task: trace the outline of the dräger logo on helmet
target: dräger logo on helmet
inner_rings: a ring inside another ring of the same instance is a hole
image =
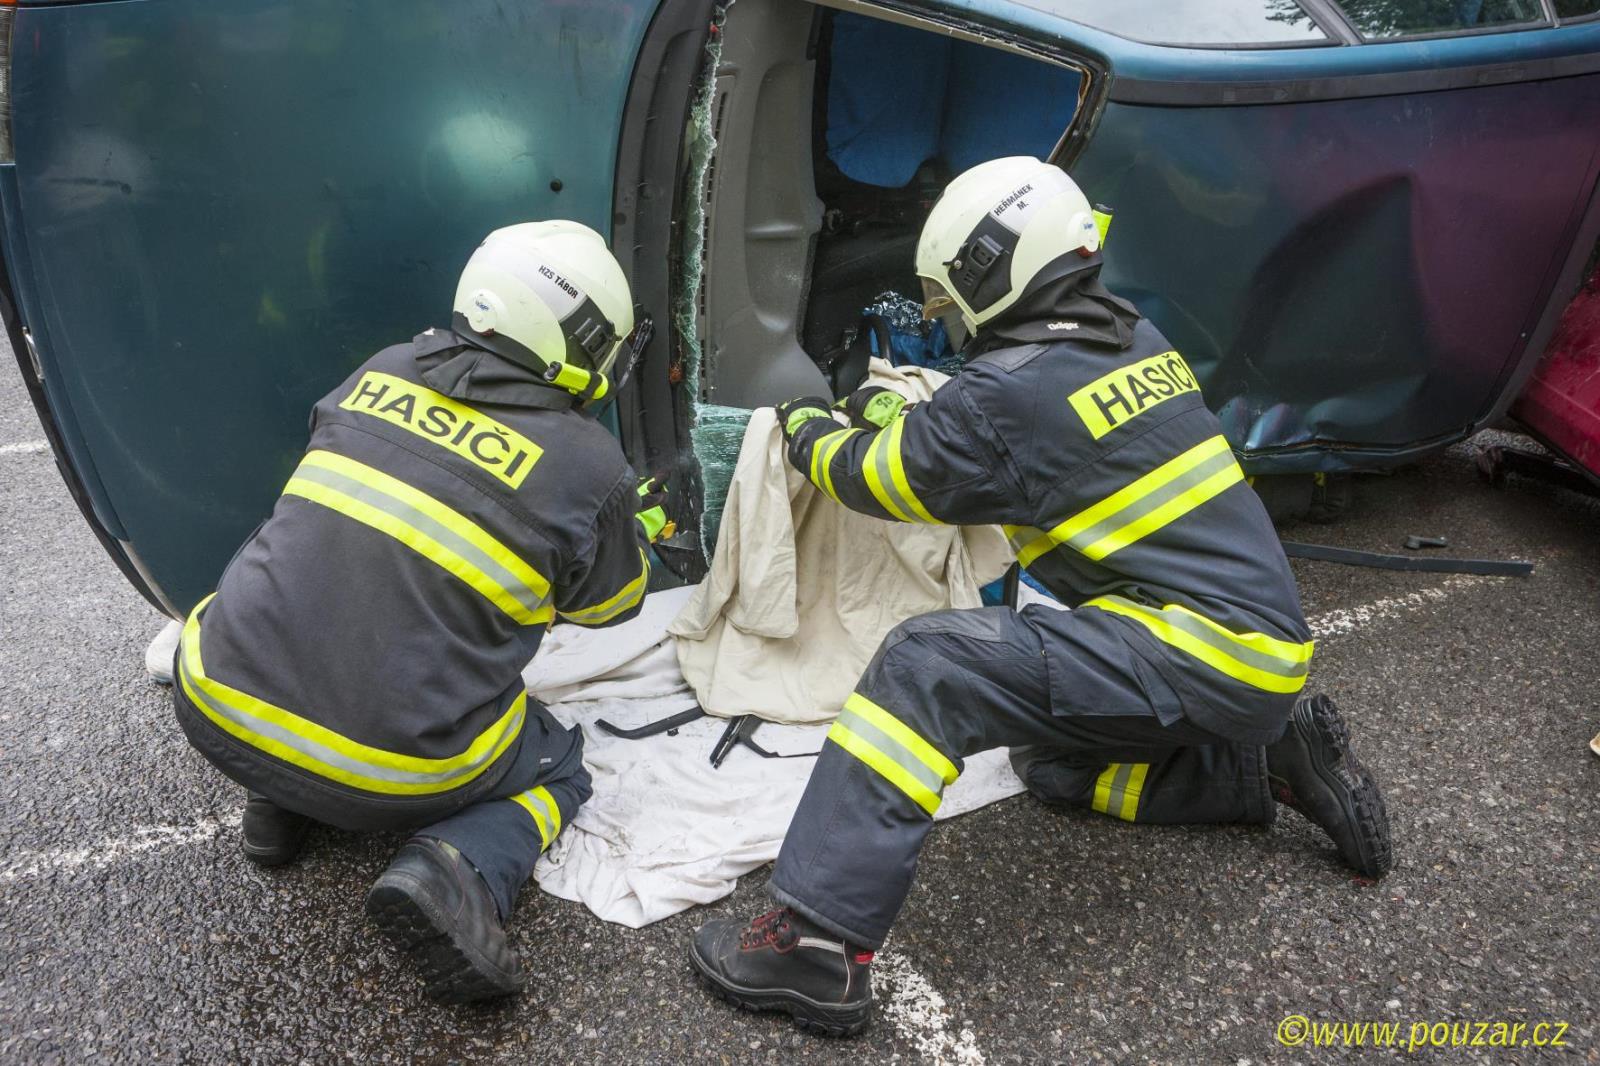
[[[1099,378],[1071,394],[1068,400],[1094,438],[1099,439],[1112,430],[1175,396],[1200,391],[1191,371],[1176,351],[1169,351],[1120,368]]]
[[[542,448],[516,431],[470,407],[440,393],[386,373],[370,371],[364,374],[350,394],[339,404],[341,408],[381,419],[423,438],[463,458],[513,488],[518,488],[542,455]]]

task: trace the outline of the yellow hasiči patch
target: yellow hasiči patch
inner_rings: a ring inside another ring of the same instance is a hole
[[[513,488],[518,488],[542,455],[542,448],[511,428],[469,406],[427,388],[386,373],[370,371],[364,374],[350,394],[338,405],[342,408],[376,417],[430,441],[462,457]]]
[[[1199,391],[1193,374],[1177,351],[1169,351],[1120,368],[1099,378],[1071,394],[1069,401],[1095,439],[1101,438],[1112,430],[1175,396]]]

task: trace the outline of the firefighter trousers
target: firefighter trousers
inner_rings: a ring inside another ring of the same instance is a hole
[[[591,780],[582,760],[582,731],[565,727],[531,697],[516,748],[501,757],[505,765],[488,771],[497,778],[475,794],[395,798],[316,781],[250,746],[234,743],[194,707],[179,684],[174,686],[174,698],[180,724],[196,748],[218,769],[248,790],[315,821],[356,832],[404,832],[440,839],[456,847],[483,876],[504,919],[541,855],[592,793]]]
[[[1011,746],[1013,764],[1030,791],[1049,802],[1077,806],[1136,823],[1270,823],[1276,810],[1267,786],[1264,748],[1228,741],[1183,719],[1172,691],[1118,632],[1122,621],[1094,608],[1065,612],[1034,606],[1020,612],[1002,608],[933,612],[897,626],[885,639],[831,731],[786,836],[769,887],[772,897],[854,944],[871,949],[881,946],[910,889],[919,853],[946,785],[956,779],[966,755]]]
[[[437,838],[454,846],[482,875],[495,899],[502,919],[508,917],[517,895],[542,854],[592,793],[590,775],[582,762],[582,731],[564,727],[530,697],[523,738],[516,756],[495,790],[498,798],[477,802],[438,822],[418,828],[415,835]]]

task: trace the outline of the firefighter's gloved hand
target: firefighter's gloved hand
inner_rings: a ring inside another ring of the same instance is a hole
[[[814,397],[801,397],[778,404],[775,408],[778,421],[786,441],[791,440],[801,426],[818,418],[832,420],[829,410],[830,400]]]
[[[837,409],[849,414],[851,427],[871,431],[888,427],[907,405],[908,401],[897,393],[882,386],[873,385],[859,389],[834,405]]]
[[[637,518],[644,530],[650,543],[656,543],[670,524],[664,509],[667,493],[664,477],[653,475],[641,479],[638,486],[639,506]]]

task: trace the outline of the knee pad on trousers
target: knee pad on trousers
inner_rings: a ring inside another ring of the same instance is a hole
[[[1041,801],[1054,806],[1083,806],[1104,764],[1101,760],[1082,757],[1059,749],[1040,745],[1012,747],[1009,753],[1011,766],[1030,794]]]

